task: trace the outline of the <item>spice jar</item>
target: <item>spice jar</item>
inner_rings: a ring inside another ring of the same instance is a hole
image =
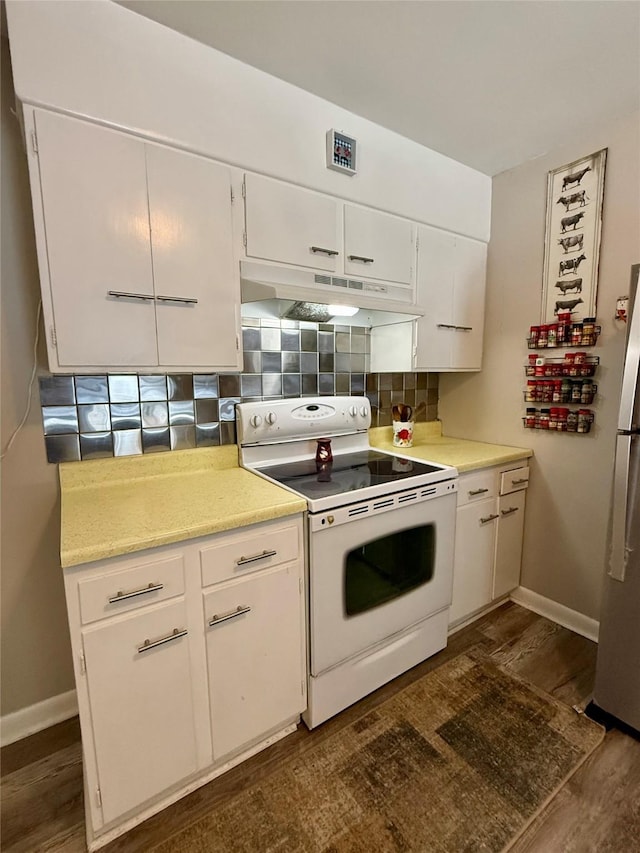
[[[561,397],[560,402],[565,403],[571,401],[572,383],[568,378],[562,379],[562,384]]]
[[[578,415],[577,411],[569,411],[567,417],[567,432],[577,432]]]
[[[536,402],[536,384],[535,380],[528,380],[527,383],[525,395],[525,402]]]
[[[540,326],[531,326],[529,336],[529,347],[535,348],[538,344],[539,337],[540,333]]]
[[[581,345],[582,339],[582,323],[575,323],[572,325],[571,338],[571,346],[577,346]]]
[[[550,408],[543,408],[540,412],[540,429],[549,429],[550,417]]]
[[[547,347],[555,347],[557,344],[558,324],[554,323],[547,326]]]
[[[536,408],[526,408],[525,428],[535,428],[536,416],[535,418],[536,412]]]
[[[594,391],[595,387],[591,380],[586,380],[582,382],[581,393],[581,397],[580,402],[584,404],[591,404],[593,401]]]
[[[578,416],[577,433],[586,433],[590,431],[591,424],[593,420],[593,414],[591,410],[587,409],[580,409],[578,412]]]
[[[535,364],[535,376],[545,376],[545,357],[537,357]]]
[[[591,317],[583,319],[582,329],[581,345],[586,346],[592,346],[595,342],[595,317]]]
[[[553,402],[562,402],[562,380],[554,380],[553,385]]]
[[[553,395],[554,385],[553,381],[545,381],[543,385],[542,396],[542,402],[553,402]]]
[[[540,328],[538,339],[537,346],[541,348],[548,346],[548,326],[543,324]]]
[[[582,365],[586,363],[587,356],[587,352],[576,352],[574,355],[574,363],[577,365]]]
[[[579,382],[572,383],[571,392],[570,402],[575,403],[581,403],[581,386]]]
[[[568,431],[568,420],[569,410],[566,408],[559,408],[557,414],[558,417],[556,427],[557,431]]]
[[[558,410],[555,406],[549,409],[549,430],[556,430],[558,421]]]

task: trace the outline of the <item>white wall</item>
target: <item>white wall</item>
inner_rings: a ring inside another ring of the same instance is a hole
[[[439,412],[447,435],[534,448],[532,475],[527,500],[522,586],[597,620],[605,561],[607,524],[625,329],[613,320],[616,298],[628,291],[631,264],[640,261],[640,115],[635,114],[588,137],[574,140],[557,150],[493,178],[491,241],[489,249],[483,373],[458,376],[441,374]],[[600,356],[595,431],[588,435],[556,434],[523,429],[526,344],[529,326],[540,321],[547,172],[608,146],[597,308],[602,334],[594,353]]]
[[[491,178],[300,89],[105,0],[75,3],[58,0],[8,0],[7,9],[16,92],[23,101],[58,109],[118,127],[135,129],[143,135],[200,152],[220,160],[486,241],[489,236]],[[360,163],[357,176],[350,177],[325,168],[325,133],[333,127],[358,138]]]
[[[37,378],[28,419],[2,463],[1,489],[2,509],[2,534],[1,538],[2,716],[71,690],[74,684],[59,549],[60,512],[57,467],[47,462],[43,437]],[[2,54],[1,145],[2,186],[1,204],[2,412],[1,444],[3,449],[24,413],[32,364],[39,285],[26,159],[16,118],[11,113],[11,71],[6,38],[0,41]],[[46,365],[44,347],[40,347],[39,364]]]

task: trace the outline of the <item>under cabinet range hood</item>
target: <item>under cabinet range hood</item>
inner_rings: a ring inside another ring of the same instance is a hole
[[[267,317],[279,319],[306,319],[318,322],[334,322],[339,324],[372,327],[412,320],[424,315],[424,311],[412,303],[414,289],[399,284],[370,282],[356,278],[245,261],[240,261],[242,315],[249,317]],[[354,313],[339,310],[339,306],[358,310]]]

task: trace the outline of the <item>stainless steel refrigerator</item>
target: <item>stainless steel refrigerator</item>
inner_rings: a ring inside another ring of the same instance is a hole
[[[638,285],[639,264],[632,266],[630,305],[621,395],[618,418],[608,561],[601,611],[594,702],[598,708],[640,732],[640,295]]]

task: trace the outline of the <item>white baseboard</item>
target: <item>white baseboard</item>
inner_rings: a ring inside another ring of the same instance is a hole
[[[0,746],[5,746],[70,718],[78,714],[78,708],[76,691],[72,690],[48,699],[6,715],[0,718]]]
[[[510,599],[520,605],[595,642],[598,642],[599,622],[537,593],[523,587],[519,587],[511,593]]]

